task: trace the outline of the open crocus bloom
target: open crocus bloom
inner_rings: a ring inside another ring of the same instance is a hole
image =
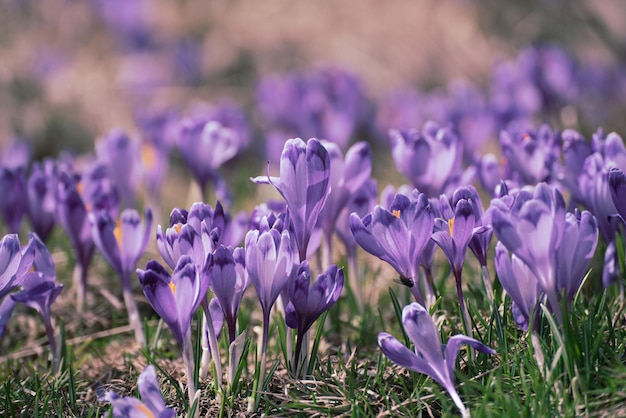
[[[424,307],[417,303],[412,303],[403,309],[402,321],[407,334],[415,345],[415,351],[411,350],[398,341],[395,337],[387,333],[379,333],[378,338],[379,345],[384,354],[393,362],[412,371],[425,374],[439,383],[449,394],[464,417],[469,415],[454,386],[454,367],[461,344],[467,344],[481,352],[489,354],[495,354],[495,350],[472,338],[462,335],[456,335],[451,337],[446,345],[442,345],[437,329],[432,318]]]

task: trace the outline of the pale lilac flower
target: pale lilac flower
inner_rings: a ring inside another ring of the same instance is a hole
[[[414,352],[389,334],[384,332],[378,334],[378,343],[384,354],[394,363],[415,372],[426,374],[441,385],[449,394],[457,407],[464,417],[468,417],[469,413],[459,396],[454,385],[454,369],[460,345],[466,344],[479,351],[488,354],[496,354],[495,350],[472,338],[462,335],[451,336],[446,345],[441,344],[439,333],[432,318],[424,307],[417,303],[413,303],[403,308],[402,321],[405,331],[415,346]]]
[[[330,309],[337,301],[341,295],[344,279],[343,270],[334,265],[332,265],[312,283],[310,268],[306,260],[301,263],[296,275],[289,285],[287,290],[289,294],[289,302],[285,308],[285,321],[288,327],[298,330],[292,368],[296,376],[303,371],[300,367],[302,354],[306,362],[307,353],[301,353],[303,340],[307,337],[307,332],[322,313]]]
[[[63,284],[57,284],[54,264],[51,256],[46,247],[36,234],[32,233],[29,236],[28,249],[25,251],[32,251],[33,255],[32,263],[29,271],[21,276],[20,283],[21,290],[9,296],[16,302],[23,303],[37,311],[43,320],[49,342],[51,352],[53,361],[53,372],[56,373],[59,367],[60,353],[57,349],[51,315],[51,307],[63,288]]]
[[[308,244],[322,209],[330,192],[330,159],[327,151],[318,139],[310,139],[306,144],[300,137],[286,141],[281,157],[280,170],[280,177],[260,176],[250,180],[260,184],[272,184],[280,193],[287,203],[289,218],[292,225],[298,249],[300,260],[306,259]]]
[[[145,209],[143,225],[137,210],[131,209],[125,209],[117,220],[113,220],[107,212],[91,213],[90,217],[94,242],[104,256],[121,278],[124,298],[129,317],[129,321],[134,328],[137,341],[140,345],[146,344],[139,315],[131,292],[131,275],[134,270],[139,259],[143,254],[147,245],[151,231],[152,219],[152,214],[149,208]]]
[[[204,272],[211,280],[211,287],[223,311],[224,316],[229,332],[229,343],[233,343],[236,337],[236,323],[239,309],[243,295],[249,284],[249,278],[245,268],[245,253],[243,248],[239,247],[232,250],[222,245],[220,245],[204,268]]]
[[[462,155],[462,143],[449,127],[441,127],[433,122],[426,122],[420,132],[414,129],[405,132],[394,130],[389,131],[392,149],[392,155],[397,169],[419,190],[429,196],[436,196],[444,192],[450,185],[454,178],[461,174],[460,167]]]
[[[417,301],[424,302],[419,282],[419,267],[423,251],[430,240],[434,224],[434,214],[429,201],[423,193],[419,193],[413,201],[401,194],[396,194],[389,210],[377,205],[372,212],[361,219],[357,214],[353,213],[350,218],[350,227],[357,243],[366,251],[389,263],[400,275],[400,280],[409,287]]]

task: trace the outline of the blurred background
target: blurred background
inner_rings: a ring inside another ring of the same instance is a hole
[[[436,102],[454,94],[458,79],[485,96],[488,103],[502,101],[494,91],[519,75],[520,67],[551,84],[541,94],[540,114],[561,128],[574,127],[589,135],[601,124],[606,130],[625,131],[624,109],[626,45],[626,4],[621,0],[530,0],[506,2],[496,0],[350,1],[295,2],[286,0],[247,1],[161,0],[45,0],[1,0],[0,13],[0,139],[5,146],[16,137],[26,141],[35,160],[67,148],[74,153],[92,152],[94,139],[118,127],[134,136],[142,135],[138,121],[150,111],[174,111],[183,115],[199,103],[228,103],[241,108],[250,128],[252,148],[267,137],[268,111],[259,111],[259,86],[265,78],[279,74],[309,74],[317,68],[341,69],[358,80],[362,100],[367,104],[366,119],[377,120],[378,127],[355,130],[349,141],[374,138],[394,123],[421,126],[422,118],[437,118]],[[391,92],[410,90],[421,98],[397,110],[384,104]],[[521,101],[532,102],[536,93],[521,92]],[[276,85],[268,94],[280,94]]]

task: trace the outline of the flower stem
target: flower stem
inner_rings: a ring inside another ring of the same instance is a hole
[[[49,342],[50,349],[52,358],[53,372],[55,374],[59,371],[60,361],[60,353],[57,348],[56,339],[54,334],[54,330],[52,325],[49,312],[47,315],[42,315],[42,317]]]
[[[464,299],[462,288],[462,270],[454,271],[455,278],[457,290],[457,294],[462,315],[466,336],[473,338],[473,335],[470,318]],[[474,350],[470,346],[470,356],[473,360],[474,356]]]
[[[350,287],[352,291],[353,296],[358,309],[358,312],[363,313],[363,302],[359,278],[357,261],[356,258],[356,252],[354,248],[350,248],[346,245],[348,256],[349,278]]]
[[[144,347],[146,343],[142,325],[139,315],[138,310],[133,297],[130,285],[130,279],[128,274],[122,274],[121,276],[123,295],[129,319],[129,323],[134,329],[136,341],[140,346]]]
[[[188,331],[185,335],[183,342],[183,359],[185,364],[186,372],[188,383],[188,389],[189,405],[191,408],[195,395],[196,389],[194,377],[194,359],[193,346],[191,338],[191,332]]]
[[[74,268],[73,273],[73,281],[74,287],[76,291],[76,307],[78,312],[83,312],[85,303],[86,295],[87,269],[87,267],[82,265],[79,261],[77,261]]]
[[[265,377],[266,367],[266,357],[268,336],[269,320],[269,310],[263,313],[263,328],[261,337],[260,352],[257,352],[257,358],[260,357],[259,373],[257,378],[254,382],[252,396],[249,400],[248,407],[248,412],[253,412],[257,410],[260,399],[260,393],[262,390]]]
[[[492,305],[493,305],[494,301],[494,296],[492,282],[491,284],[490,274],[488,269],[486,265],[482,265],[481,268],[481,277],[489,300]]]
[[[219,348],[214,327],[212,319],[208,313],[205,315],[206,319],[206,324],[208,333],[209,343],[209,347],[211,352],[211,356],[213,360],[215,377],[216,386],[218,390],[218,394],[221,390],[222,383],[222,379],[221,360],[219,354]]]

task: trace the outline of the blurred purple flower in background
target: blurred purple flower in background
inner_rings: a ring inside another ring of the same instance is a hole
[[[75,257],[75,263],[73,278],[73,285],[77,294],[76,306],[79,311],[83,310],[85,302],[88,270],[95,248],[91,231],[91,225],[88,218],[88,211],[87,206],[81,195],[82,184],[79,180],[79,176],[68,165],[59,165],[56,193],[56,213],[58,221],[70,239]]]
[[[138,140],[132,139],[120,130],[114,130],[106,135],[96,140],[95,144],[97,159],[107,166],[108,177],[113,187],[117,189],[121,207],[124,208],[135,208],[136,196],[141,180],[141,146]]]
[[[27,198],[27,193],[25,167],[20,166],[12,168],[5,166],[0,166],[0,193],[3,197],[0,200],[0,212],[4,220],[7,229],[9,233],[19,233],[20,231],[23,218],[26,212],[28,203]]]
[[[449,128],[441,127],[433,122],[426,122],[420,132],[414,129],[405,132],[394,130],[389,131],[392,150],[392,155],[397,169],[420,191],[430,197],[437,196],[450,187],[454,179],[460,176],[460,167],[462,155],[462,143],[458,138]]]
[[[27,194],[28,200],[27,213],[33,228],[33,229],[44,243],[52,231],[56,223],[56,186],[57,178],[55,161],[51,159],[46,159],[41,162],[35,162],[32,167],[30,175],[27,182]]]
[[[366,142],[359,142],[353,145],[347,152],[344,159],[338,146],[331,142],[323,141],[322,143],[328,152],[330,160],[330,192],[319,215],[318,224],[324,232],[326,245],[324,266],[330,266],[332,262],[332,239],[338,217],[353,195],[359,191],[370,178],[372,167],[371,149]]]
[[[554,176],[555,166],[559,159],[560,147],[559,133],[554,133],[548,125],[542,125],[535,131],[522,129],[518,130],[514,129],[501,131],[500,139],[503,155],[507,162],[507,177],[523,184],[535,185],[540,182],[551,182]]]
[[[224,126],[216,121],[208,121],[202,118],[198,119],[191,119],[187,118],[180,122],[180,134],[178,140],[178,149],[201,189],[203,196],[205,196],[207,183],[212,182],[215,189],[214,191],[217,198],[223,201],[230,202],[230,193],[223,179],[217,171],[222,164],[235,156],[241,148],[241,139],[235,130]]]
[[[356,131],[365,125],[368,109],[360,83],[355,76],[337,68],[321,68],[304,75],[292,73],[280,76],[267,77],[261,81],[257,89],[257,97],[258,107],[267,125],[267,131],[285,137],[313,137],[323,139],[337,144],[340,149],[345,149]],[[275,159],[274,147],[268,147],[268,159]]]
[[[398,365],[418,373],[426,374],[442,386],[448,393],[464,417],[469,417],[469,412],[461,400],[454,386],[454,369],[460,346],[466,344],[479,351],[488,354],[496,354],[495,350],[472,338],[462,335],[457,335],[450,337],[446,345],[442,345],[439,333],[432,318],[426,309],[418,303],[413,303],[403,308],[402,319],[404,329],[415,346],[415,351],[410,350],[390,334],[383,332],[378,334],[378,343],[385,356]]]

